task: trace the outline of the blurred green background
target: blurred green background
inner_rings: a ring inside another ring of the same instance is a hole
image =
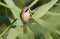
[[[0,39],[60,39],[60,0],[0,0]],[[23,31],[23,26],[24,26],[22,21],[20,17],[20,14],[23,7],[26,7],[24,6],[29,6],[30,8],[31,19],[30,19],[28,23],[26,23],[27,28],[27,32],[25,35]],[[12,24],[13,22],[16,18],[19,19],[15,22],[13,23],[15,24]]]

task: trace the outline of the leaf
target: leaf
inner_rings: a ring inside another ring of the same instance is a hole
[[[29,39],[34,39],[34,35],[32,31],[28,28],[28,30],[26,34],[25,35],[26,38]]]
[[[2,39],[1,36],[0,39]]]
[[[7,38],[8,39],[16,39],[16,38],[18,35],[17,29],[16,31],[14,28],[11,28],[9,31]]]
[[[33,18],[37,18],[37,19],[41,17],[53,6],[58,0],[51,0],[50,2],[39,7],[38,6],[38,10],[35,11],[33,16],[31,17]]]
[[[56,13],[49,11],[44,15],[49,15],[56,16],[60,16],[60,13]]]
[[[19,22],[15,23],[18,27],[15,28],[15,29],[11,29],[11,31],[9,31],[9,33],[7,37],[8,38],[8,36],[11,37],[12,39],[16,39],[17,38],[17,39],[25,39],[26,37],[27,39],[38,39],[42,37],[43,39],[53,39],[53,38],[55,39],[51,34],[52,32],[55,32],[52,34],[57,33],[57,34],[60,34],[60,32],[59,31],[55,31],[55,26],[56,26],[56,23],[58,25],[58,23],[60,23],[59,21],[59,19],[58,19],[60,16],[57,15],[60,15],[60,14],[57,13],[60,13],[60,12],[55,12],[53,11],[55,9],[55,11],[56,11],[55,7],[56,8],[56,6],[54,7],[54,9],[52,9],[53,7],[52,6],[55,5],[56,2],[57,2],[57,0],[53,0],[51,2],[47,3],[45,5],[42,5],[42,6],[37,8],[37,9],[33,9],[37,11],[34,11],[34,14],[33,15],[34,17],[32,17],[32,19],[29,21],[29,23],[27,24],[29,28],[28,28],[28,33],[24,35],[24,33],[23,33],[23,29],[21,29],[22,27],[19,27],[19,26],[21,26],[22,24],[21,24],[22,22],[19,21],[18,20],[20,20],[19,14],[20,14],[21,11],[14,3],[11,3],[14,2],[12,0],[6,0],[5,2],[6,2],[7,5],[4,4],[2,4],[4,6],[12,10],[11,10],[15,18],[19,19],[17,20]],[[35,3],[39,2],[37,0],[35,2],[34,1],[31,3],[30,7],[32,7]],[[43,15],[48,15],[51,16],[51,18],[49,16],[48,19],[44,16]],[[51,8],[51,11],[48,11],[48,10],[50,10],[50,8]],[[41,17],[43,16],[43,19],[40,18]],[[57,8],[57,11],[58,11],[59,8]],[[56,39],[58,39],[57,36]],[[10,4],[9,2],[11,2]],[[55,16],[53,17],[53,15]],[[35,17],[34,14],[35,14]],[[54,27],[53,24],[54,24]],[[8,2],[8,1],[10,1]],[[38,11],[38,10],[40,10]],[[40,12],[42,12],[40,13]],[[38,15],[36,16],[36,15]],[[42,15],[40,16],[40,15]],[[46,18],[44,19],[44,18]],[[45,19],[47,19],[45,20]],[[11,39],[9,38],[9,39]],[[1,4],[1,3],[0,3]],[[51,7],[52,7],[52,8]],[[14,9],[15,8],[15,9]],[[46,10],[47,10],[47,11]],[[39,14],[38,13],[39,13]],[[56,16],[57,16],[57,17]],[[39,18],[40,18],[40,19]],[[20,25],[21,24],[21,25]],[[51,24],[52,24],[52,25]],[[58,26],[57,26],[58,27]],[[9,35],[10,35],[10,36]]]
[[[19,8],[23,8],[25,6],[25,0],[18,0],[18,1],[17,0],[13,0],[14,3],[15,3],[15,5],[17,5]],[[17,2],[16,1],[17,1]]]
[[[43,27],[49,30],[51,32],[53,31],[54,32],[55,31],[55,26],[52,26],[52,24],[41,19],[34,19],[36,22],[41,25],[41,27]],[[51,26],[52,26],[52,27]]]
[[[44,34],[45,39],[53,39],[53,38],[49,32],[47,31],[43,31],[42,29],[43,36]]]
[[[18,34],[18,38],[21,39],[25,39],[23,31],[23,28],[20,28],[17,30]]]
[[[31,19],[28,25],[30,29],[31,29],[35,36],[35,38],[40,38],[42,34],[44,35],[45,39],[53,39],[50,33],[51,32],[47,32],[49,31],[44,27],[43,27],[37,22],[32,19]]]
[[[11,8],[10,9],[12,12],[15,18],[16,20],[16,18],[19,19],[20,19],[20,20],[17,20],[17,24],[21,26],[24,25],[22,23],[20,18],[20,14],[21,10],[19,12]],[[7,4],[8,6],[15,7],[13,8],[19,9],[13,2],[12,0],[4,0]]]
[[[17,7],[15,8],[7,5],[1,2],[0,1],[0,5],[1,5],[7,8],[12,9],[13,9],[19,12],[21,10]]]
[[[60,6],[60,4],[56,4],[54,5]]]
[[[32,31],[28,28],[28,30],[26,34],[24,34],[23,29],[18,32],[19,35],[17,36],[21,39],[34,39],[34,36]]]
[[[45,21],[41,19],[34,19],[35,21],[44,27],[49,26],[50,26],[50,23]]]
[[[60,35],[60,31],[56,29],[57,30],[55,30],[58,35]]]

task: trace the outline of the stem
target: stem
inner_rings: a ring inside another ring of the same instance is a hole
[[[27,32],[27,24],[26,26],[27,22],[23,22],[23,31],[25,35]]]
[[[18,19],[15,19],[5,30],[1,33],[0,37],[2,37],[10,28],[16,21]]]
[[[35,0],[28,6],[31,7],[39,1],[40,0]]]
[[[1,37],[7,32],[10,27],[11,26],[7,27],[1,34],[0,37]]]

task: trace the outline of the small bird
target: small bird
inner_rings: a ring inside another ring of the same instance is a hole
[[[28,22],[28,21],[30,18],[30,8],[26,6],[22,9],[20,16],[23,22]]]
[[[20,15],[21,19],[22,20],[24,25],[23,28],[23,32],[26,33],[27,33],[27,27],[26,23],[29,21],[30,17],[30,8],[26,6],[26,7],[23,8]]]

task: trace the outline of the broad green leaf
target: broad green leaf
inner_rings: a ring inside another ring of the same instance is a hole
[[[28,30],[26,34],[24,34],[23,30],[21,30],[17,33],[20,35],[17,36],[21,39],[34,39],[34,36],[32,31],[28,28]]]
[[[24,7],[26,3],[25,4],[25,0],[20,0],[16,1],[18,0],[13,0],[13,1],[15,4],[16,5],[20,8],[23,8]]]
[[[60,4],[56,4],[54,5],[60,6]]]
[[[27,39],[34,39],[34,35],[32,31],[28,28],[28,30],[26,34],[25,35]]]
[[[16,39],[18,35],[18,31],[13,28],[11,28],[8,33],[7,38],[8,39]]]
[[[55,30],[58,35],[60,35],[60,31],[59,30]]]
[[[50,15],[54,16],[52,15],[56,16],[60,16],[60,13],[56,13],[49,11],[44,15]]]
[[[23,31],[23,28],[19,30],[18,28],[19,31],[18,32],[18,38],[21,39],[25,39]]]
[[[52,24],[41,19],[33,19],[43,27],[49,30],[51,33],[52,31],[54,32],[55,30],[54,29],[55,29],[55,26],[52,26]],[[51,26],[52,26],[52,27]]]
[[[40,31],[39,26],[38,28],[39,24],[37,23],[35,23],[37,22],[32,19],[31,18],[28,24],[28,26],[33,33],[35,38],[37,39],[41,37],[42,33]]]
[[[42,19],[50,23],[52,25],[49,27],[54,27],[52,28],[57,27],[59,26],[56,26],[60,24],[60,15],[58,16],[49,15],[45,15],[40,19]]]
[[[10,9],[12,12],[15,18],[20,19],[20,15],[21,9],[19,12],[11,8]],[[7,4],[7,5],[15,8],[20,9],[18,8],[17,7],[13,2],[12,0],[4,0]],[[21,26],[22,25],[23,25],[21,21],[22,20],[17,20],[17,24]]]
[[[17,20],[17,22],[15,23],[18,27],[15,28],[15,29],[14,28],[13,29],[12,28],[9,30],[8,36],[7,36],[8,39],[10,39],[11,36],[11,39],[16,39],[17,38],[17,39],[25,39],[26,38],[26,39],[39,39],[40,37],[41,39],[58,39],[58,35],[60,35],[60,31],[59,30],[55,29],[56,27],[59,27],[57,25],[60,24],[60,14],[59,15],[60,11],[59,11],[60,7],[59,4],[55,4],[58,0],[52,0],[49,2],[33,10],[34,11],[34,14],[32,15],[32,19],[31,20],[29,20],[29,23],[27,24],[28,25],[28,33],[26,34],[23,33],[23,27],[19,27],[19,26],[21,26],[22,24],[21,24],[22,22],[19,21]],[[15,18],[19,19],[20,20],[19,14],[20,14],[21,10],[13,3],[13,0],[4,0],[6,4],[4,4],[0,2],[0,5],[2,5],[8,8],[11,10]],[[40,1],[40,0],[35,0],[31,3],[31,5],[29,5],[29,7],[32,7],[34,4],[36,4],[38,1]],[[57,37],[55,36],[53,37],[51,33],[54,32],[53,35],[58,34]],[[42,2],[47,0],[43,0]],[[53,6],[54,4],[55,6]],[[57,7],[59,7],[58,9]],[[10,2],[12,2],[10,3]],[[6,4],[8,4],[6,5]],[[48,10],[50,10],[48,11]],[[43,15],[45,15],[43,16]],[[45,17],[45,16],[47,16]],[[49,1],[49,0],[48,1]],[[53,6],[53,7],[52,6]],[[55,34],[54,34],[55,33]],[[41,38],[42,37],[42,38]]]
[[[41,26],[40,24],[32,19],[31,19],[28,25],[30,29],[31,29],[35,36],[36,39],[37,37],[40,38],[41,34],[43,34],[45,38],[46,39],[50,38],[48,39],[54,39],[52,37],[46,28]],[[47,37],[47,36],[48,36],[49,37]]]
[[[47,26],[51,26],[51,24],[50,23],[45,21],[41,19],[33,19],[41,25],[45,27]]]
[[[57,13],[51,11],[47,11],[45,15],[49,15],[56,16],[60,16],[60,13],[55,12]],[[31,11],[33,13],[38,9]]]
[[[46,39],[53,39],[53,38],[49,32],[47,31],[45,31],[41,30],[45,38]]]
[[[38,6],[38,10],[35,11],[33,16],[31,17],[33,18],[37,18],[37,19],[41,17],[53,6],[58,0],[51,0],[50,2],[39,7]]]
[[[1,36],[0,39],[2,39]]]
[[[60,6],[56,5],[52,7],[49,11],[56,13],[60,13]]]

